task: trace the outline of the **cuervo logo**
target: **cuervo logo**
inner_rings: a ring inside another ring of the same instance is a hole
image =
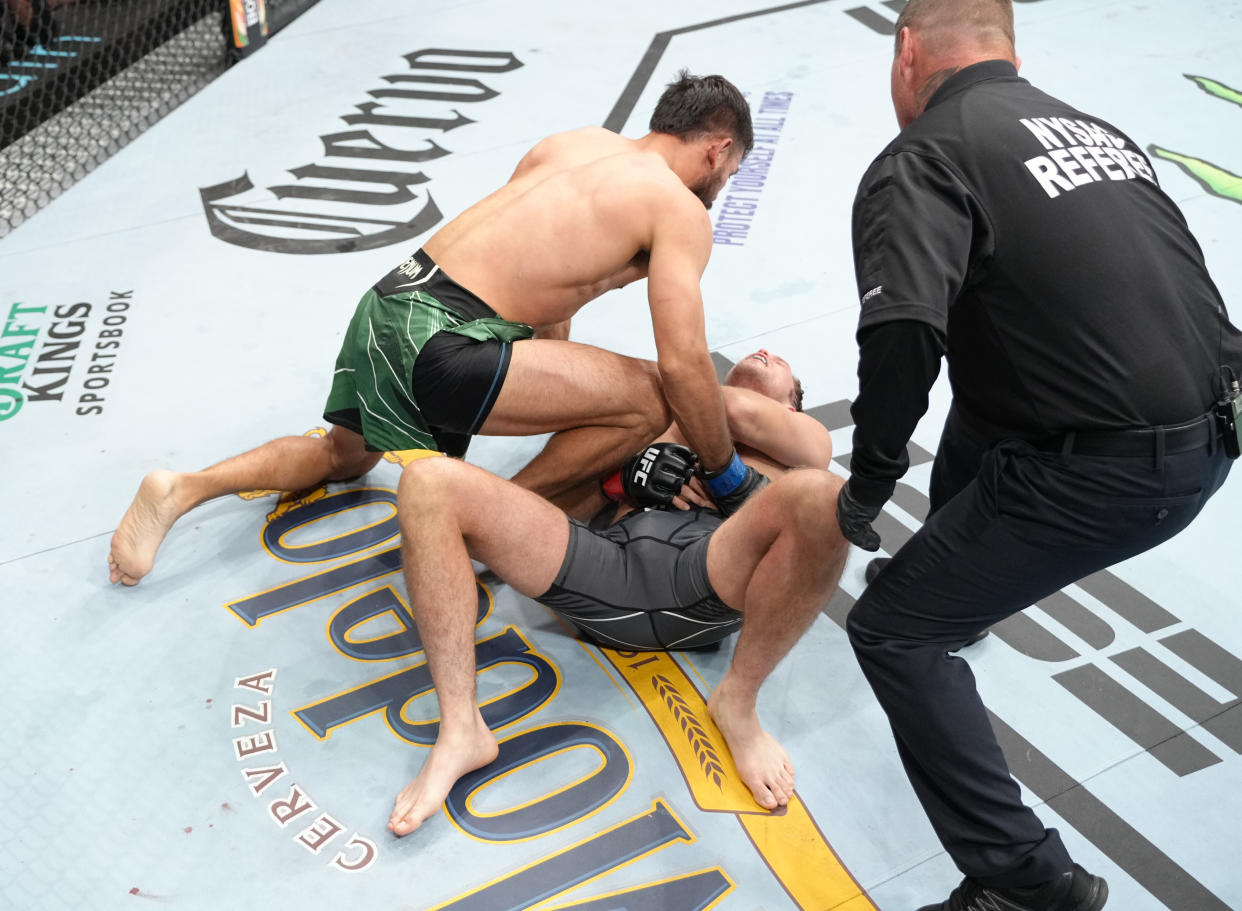
[[[297,182],[266,187],[273,199],[243,203],[239,198],[255,189],[248,174],[199,190],[211,233],[223,241],[252,249],[299,254],[357,252],[410,241],[439,223],[443,217],[430,192],[421,188],[432,179],[417,167],[452,154],[435,140],[440,135],[475,121],[449,105],[484,103],[500,93],[467,73],[499,74],[524,65],[510,52],[428,48],[405,55],[411,71],[382,77],[389,86],[367,92],[376,100],[355,105],[356,112],[340,117],[352,129],[321,135],[326,163],[312,163],[289,169]]]

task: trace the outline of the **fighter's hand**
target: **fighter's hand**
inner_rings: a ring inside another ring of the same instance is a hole
[[[604,492],[612,499],[619,500],[623,497],[641,506],[668,507],[682,493],[683,487],[693,474],[699,457],[686,446],[670,442],[653,443],[629,458],[616,475],[605,481],[603,485]]]
[[[872,527],[871,523],[878,516],[882,509],[882,505],[870,506],[861,503],[852,495],[849,480],[840,491],[837,499],[836,518],[842,533],[849,541],[866,551],[873,552],[880,550],[881,537]]]
[[[681,492],[673,501],[673,505],[680,510],[688,510],[693,507],[701,507],[707,509],[714,509],[714,504],[703,483],[702,479],[695,475],[682,488]]]
[[[713,472],[699,471],[699,476],[704,482],[715,503],[716,508],[726,517],[736,512],[749,497],[768,483],[769,479],[751,467],[745,465],[735,451],[730,460],[724,467]]]

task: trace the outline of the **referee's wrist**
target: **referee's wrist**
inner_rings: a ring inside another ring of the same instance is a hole
[[[870,507],[882,507],[892,496],[895,490],[896,482],[892,480],[881,480],[865,478],[857,474],[851,474],[845,485],[849,487],[851,498],[858,504]]]

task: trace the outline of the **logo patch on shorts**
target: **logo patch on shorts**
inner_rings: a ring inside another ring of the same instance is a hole
[[[397,267],[395,271],[399,274],[411,280],[415,279],[423,270],[423,265],[417,261],[415,257],[411,256]]]

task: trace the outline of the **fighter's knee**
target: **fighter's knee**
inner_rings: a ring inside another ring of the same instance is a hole
[[[789,472],[786,476],[795,487],[798,494],[816,504],[828,501],[835,502],[837,494],[843,485],[842,479],[828,471],[814,468],[804,468]]]
[[[465,464],[453,458],[430,456],[412,461],[403,468],[398,487],[398,496],[403,499],[414,498],[425,501],[430,495],[451,491],[458,483]]]
[[[831,473],[820,469],[807,468],[788,472],[773,485],[773,490],[781,499],[782,507],[793,525],[808,534],[819,535],[825,534],[835,527],[835,508],[837,496],[843,484],[843,480]]]

